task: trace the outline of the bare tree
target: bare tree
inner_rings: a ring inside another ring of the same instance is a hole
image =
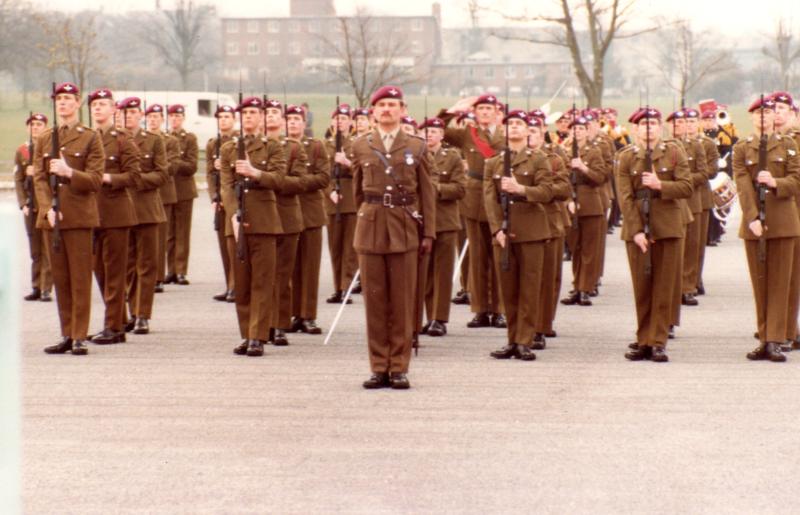
[[[162,10],[151,16],[151,21],[142,35],[147,42],[154,47],[166,65],[177,72],[181,79],[182,89],[187,89],[190,77],[193,72],[203,69],[210,56],[202,48],[203,35],[210,31],[210,22],[215,12],[213,7],[209,5],[197,5],[191,0],[178,0],[173,10]]]
[[[688,94],[705,81],[718,74],[732,70],[736,67],[732,54],[729,50],[714,50],[709,47],[707,34],[697,33],[692,30],[689,20],[685,19],[680,19],[670,24],[675,27],[660,40],[668,43],[661,47],[660,62],[657,67],[661,72],[668,87],[678,94],[682,106],[686,104]]]
[[[789,90],[792,80],[792,71],[794,64],[800,57],[800,44],[793,43],[794,35],[790,24],[785,18],[779,18],[775,32],[773,36],[772,47],[763,46],[762,53],[773,60],[778,64],[783,90]]]
[[[493,34],[499,38],[526,41],[531,43],[553,45],[563,47],[569,51],[575,74],[588,103],[593,106],[601,106],[605,82],[604,65],[610,49],[614,41],[633,37],[658,29],[654,26],[629,31],[625,29],[633,18],[633,10],[636,0],[556,0],[561,14],[549,16],[528,14],[512,15],[500,13],[504,18],[510,21],[527,23],[536,22],[543,26],[541,30],[531,31],[531,35],[521,36],[504,34],[501,30]],[[586,53],[580,44],[587,38],[590,52]]]
[[[358,7],[353,17],[339,17],[339,33],[329,38],[321,36],[322,41],[341,64],[333,69],[334,80],[345,82],[352,90],[359,105],[366,105],[369,98],[374,91],[383,84],[392,83],[399,85],[406,85],[416,83],[425,79],[425,67],[416,62],[412,63],[408,60],[413,58],[407,45],[407,41],[378,26],[379,20],[372,18],[364,8]]]

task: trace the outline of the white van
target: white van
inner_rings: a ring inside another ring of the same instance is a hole
[[[216,135],[217,126],[214,114],[217,108],[217,102],[224,105],[236,106],[236,102],[231,95],[213,92],[159,91],[113,91],[114,97],[116,101],[132,96],[139,97],[146,105],[159,104],[163,106],[179,104],[184,106],[186,117],[184,128],[188,131],[194,133],[197,137],[199,148],[202,153],[208,140]]]

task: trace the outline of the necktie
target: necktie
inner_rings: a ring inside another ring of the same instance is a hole
[[[391,150],[394,138],[391,134],[385,134],[383,138],[384,142],[384,146],[387,151]]]

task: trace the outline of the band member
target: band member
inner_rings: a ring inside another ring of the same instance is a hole
[[[129,252],[130,228],[137,224],[136,211],[130,191],[139,180],[139,153],[128,130],[114,128],[115,104],[111,90],[104,88],[93,91],[88,96],[89,109],[98,138],[102,141],[105,157],[104,172],[102,176],[102,186],[97,196],[100,226],[94,230],[93,267],[95,276],[105,304],[104,328],[90,339],[97,344],[113,344],[125,341],[125,325],[127,321],[126,296],[127,263]]]
[[[484,203],[483,188],[483,175],[485,161],[498,153],[503,145],[503,133],[497,127],[498,111],[498,99],[490,93],[476,97],[464,98],[447,110],[442,110],[438,116],[447,124],[460,112],[473,109],[477,123],[462,128],[448,127],[445,132],[445,142],[460,150],[468,164],[466,193],[463,202],[463,214],[466,220],[467,236],[469,243],[469,286],[471,310],[476,315],[466,326],[471,328],[492,326],[506,328],[506,320],[501,313],[498,282],[493,261],[493,238],[491,233]]]
[[[718,152],[724,162],[723,171],[732,177],[733,173],[731,156],[733,147],[739,139],[736,129],[724,107],[712,101],[707,104],[701,103],[702,119],[702,127],[704,134],[716,144]],[[713,214],[709,221],[708,246],[715,246],[719,244],[722,236],[725,232],[723,224]]]
[[[775,119],[775,100],[761,97],[749,106],[755,133],[733,147],[733,169],[743,217],[738,236],[744,240],[749,271],[755,299],[760,345],[747,355],[747,359],[780,362],[787,360],[781,351],[781,344],[785,341],[787,333],[793,260],[800,230],[800,222],[795,196],[800,194],[800,160],[797,147],[792,138],[779,135],[772,130]],[[760,163],[766,165],[760,170]]]
[[[281,231],[281,220],[278,212],[276,191],[281,185],[286,172],[286,159],[283,145],[277,139],[270,139],[260,133],[263,122],[263,103],[259,97],[248,97],[238,107],[243,137],[238,136],[223,146],[221,161],[221,184],[229,251],[234,260],[236,310],[242,342],[233,350],[237,355],[262,356],[273,321],[273,310],[276,276],[276,240]],[[239,159],[239,144],[243,145],[244,159]]]
[[[81,103],[79,90],[74,84],[67,82],[54,87],[52,95],[57,118],[52,128],[43,131],[34,145],[34,188],[40,208],[36,227],[42,229],[49,254],[55,288],[62,339],[59,343],[44,349],[49,355],[70,352],[75,356],[89,353],[84,341],[87,337],[91,305],[91,275],[92,230],[100,224],[95,193],[101,188],[104,157],[101,139],[94,131],[80,124],[78,119]],[[57,139],[52,136],[57,130]]]
[[[359,209],[354,242],[361,271],[366,314],[367,335],[372,376],[362,385],[367,389],[389,387],[406,390],[410,385],[407,377],[418,305],[414,298],[420,295],[418,277],[420,254],[430,253],[435,235],[435,196],[425,144],[421,139],[407,135],[399,128],[404,106],[402,90],[393,86],[383,86],[372,95],[371,102],[378,125],[372,133],[355,141],[352,146],[355,195]]]
[[[661,141],[661,112],[649,107],[638,110],[631,118],[636,142],[620,152],[615,173],[623,219],[621,238],[625,241],[633,286],[637,318],[636,342],[630,345],[631,349],[624,357],[633,361],[651,359],[656,362],[667,362],[666,345],[674,302],[673,291],[679,279],[681,252],[680,240],[684,231],[678,199],[690,197],[692,193],[691,178],[685,154],[674,141]]]
[[[274,293],[272,328],[274,332],[271,342],[277,346],[285,346],[289,344],[285,331],[291,328],[291,320],[292,298],[291,281],[295,265],[299,238],[304,226],[301,204],[298,195],[305,190],[307,183],[307,166],[308,160],[303,146],[299,140],[281,136],[281,132],[286,126],[282,104],[275,100],[267,100],[265,106],[265,125],[267,138],[279,141],[283,147],[286,160],[286,170],[279,187],[275,190],[279,217],[281,222],[281,231],[276,240],[276,282]]]
[[[128,301],[131,317],[125,328],[126,332],[132,331],[136,334],[148,334],[153,305],[158,268],[159,248],[158,235],[159,225],[165,223],[166,219],[159,189],[169,180],[167,158],[164,143],[160,133],[141,129],[140,124],[144,114],[141,108],[141,100],[135,96],[121,100],[119,106],[128,130],[139,152],[140,174],[131,192],[136,212],[136,224],[130,232],[128,267]]]
[[[15,187],[18,203],[23,214],[26,232],[28,237],[31,262],[31,278],[32,290],[30,294],[24,296],[24,300],[30,301],[40,300],[46,302],[51,301],[52,278],[49,260],[43,240],[42,230],[36,227],[39,209],[34,189],[34,171],[33,166],[34,144],[41,134],[47,128],[48,118],[43,114],[37,113],[32,115],[26,120],[29,136],[28,141],[19,146],[15,154]]]
[[[175,170],[174,179],[176,194],[176,202],[174,206],[174,213],[168,229],[167,252],[168,277],[173,278],[175,283],[181,285],[189,285],[187,277],[191,238],[192,209],[194,200],[198,195],[194,177],[197,171],[198,153],[198,145],[196,136],[182,127],[185,121],[185,111],[184,106],[175,104],[169,106],[168,111],[170,135],[178,141],[178,155],[175,161]]]
[[[206,175],[209,195],[215,215],[220,217],[218,226],[215,227],[224,273],[226,288],[224,292],[213,296],[213,300],[232,302],[236,301],[233,286],[233,260],[235,256],[231,256],[228,251],[227,241],[225,233],[224,209],[221,199],[220,175],[221,163],[220,156],[222,146],[234,138],[235,108],[228,105],[219,105],[215,114],[219,129],[219,142],[216,137],[211,138],[206,145],[206,156],[212,156],[206,159]]]
[[[484,191],[487,214],[496,243],[494,247],[494,261],[500,281],[500,289],[507,317],[508,344],[491,353],[495,359],[517,358],[528,362],[537,358],[531,349],[538,320],[546,240],[552,237],[545,206],[553,198],[552,175],[549,160],[544,152],[528,148],[528,119],[524,110],[512,110],[503,121],[507,128],[508,147],[498,155],[488,160],[485,168]],[[503,195],[508,203],[507,213],[500,205]],[[505,170],[506,152],[510,152],[509,169]]]
[[[576,116],[570,124],[570,135],[565,144],[570,149],[573,133],[577,143],[578,155],[570,155],[571,174],[574,174],[573,187],[577,189],[577,202],[569,201],[569,211],[577,220],[569,232],[567,242],[572,255],[573,289],[566,298],[561,299],[561,304],[588,306],[593,305],[588,295],[595,290],[600,277],[602,242],[606,235],[603,185],[607,181],[606,164],[601,146],[589,142],[588,129],[589,121],[581,116]]]
[[[306,131],[306,112],[302,107],[289,105],[287,109],[287,119],[288,137],[302,142],[304,151],[308,158],[306,172],[304,176],[304,191],[299,195],[303,220],[303,229],[298,239],[297,254],[291,283],[292,301],[292,316],[290,332],[299,331],[310,334],[321,334],[321,329],[316,325],[317,307],[322,250],[322,228],[327,222],[324,201],[324,191],[330,184],[330,162],[323,142],[304,135]]]
[[[358,268],[358,261],[353,245],[353,241],[356,223],[356,213],[357,207],[353,196],[352,155],[351,149],[354,140],[350,135],[352,121],[350,107],[342,103],[333,112],[331,116],[330,136],[326,141],[326,152],[330,157],[331,183],[326,193],[326,209],[328,217],[328,243],[333,271],[334,293],[326,299],[328,303],[341,303],[344,297],[343,293],[349,286]],[[337,152],[337,133],[340,134],[341,150]]]
[[[447,332],[446,324],[449,320],[450,304],[457,247],[457,239],[461,224],[457,202],[464,197],[466,181],[465,171],[458,150],[443,148],[442,143],[444,136],[445,124],[440,118],[426,119],[421,128],[426,138],[432,181],[436,197],[436,236],[427,272],[425,299],[426,314],[428,322],[421,332],[433,337],[444,336]]]

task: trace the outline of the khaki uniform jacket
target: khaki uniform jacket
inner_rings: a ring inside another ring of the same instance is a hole
[[[684,225],[681,213],[681,199],[688,199],[692,193],[691,179],[688,162],[685,154],[675,141],[662,141],[652,149],[653,168],[662,184],[661,191],[651,190],[650,217],[651,239],[656,240],[670,238],[679,238],[684,236]],[[616,174],[616,181],[620,206],[624,220],[621,238],[625,241],[633,241],[634,236],[644,231],[644,221],[641,210],[642,199],[636,199],[636,192],[645,189],[642,183],[642,174],[645,170],[645,149],[633,144],[620,151]]]
[[[713,206],[713,197],[708,180],[712,179],[718,172],[718,164],[720,157],[719,151],[716,142],[702,133],[698,135],[698,140],[702,142],[706,157],[706,170],[708,179],[704,185],[700,186],[701,194],[701,202],[703,210],[710,210]]]
[[[60,229],[93,228],[99,226],[99,216],[96,195],[100,188],[104,166],[104,157],[101,139],[94,131],[78,123],[71,127],[65,127],[59,131],[60,154],[73,171],[72,177],[59,187],[59,194],[62,217],[59,222]],[[50,225],[46,218],[46,214],[52,204],[53,194],[49,182],[49,160],[52,151],[51,136],[53,128],[47,128],[34,143],[34,187],[38,205],[44,207],[38,212],[37,229],[51,229]]]
[[[33,211],[38,212],[38,206],[32,180],[30,194],[25,185],[26,176],[25,171],[27,166],[32,165],[33,157],[33,153],[29,151],[27,142],[20,145],[15,153],[14,164],[15,165],[14,172],[15,189],[18,203],[20,210],[27,204],[30,197],[33,202]]]
[[[431,177],[426,145],[421,138],[409,136],[400,130],[395,138],[391,149],[385,149],[377,129],[369,134],[358,138],[352,145],[355,202],[359,207],[354,238],[354,248],[358,253],[375,254],[403,253],[418,249],[421,236],[435,239],[436,219],[436,199]],[[413,200],[406,206],[387,207],[381,204],[365,202],[366,196],[400,195],[404,190]],[[376,152],[382,154],[392,169],[392,174],[386,174],[386,168]],[[415,212],[422,216],[421,225],[411,216]]]
[[[276,190],[278,210],[281,221],[283,234],[293,234],[300,233],[304,227],[301,205],[298,195],[305,191],[307,176],[307,164],[308,160],[303,145],[295,139],[280,138],[279,142],[283,147],[286,158],[286,172],[280,185]]]
[[[702,187],[708,184],[707,158],[702,144],[697,138],[682,138],[680,142],[686,154],[687,160],[690,170],[692,186],[693,190],[692,195],[687,202],[693,216],[702,212]]]
[[[451,231],[461,230],[461,223],[459,209],[459,200],[464,199],[467,180],[462,161],[458,151],[454,149],[440,148],[436,153],[428,152],[428,157],[431,164],[431,177],[436,194],[436,232]]]
[[[197,189],[194,177],[197,171],[198,161],[198,144],[196,136],[192,133],[182,130],[180,131],[172,131],[171,136],[177,139],[178,143],[178,154],[176,161],[174,179],[177,201],[189,200],[198,197]]]
[[[164,205],[169,205],[177,203],[177,194],[175,184],[175,177],[178,171],[180,151],[180,144],[176,138],[162,131],[160,134],[163,139],[166,155],[169,179],[161,186],[160,191],[161,200]]]
[[[519,243],[546,240],[553,237],[548,219],[545,205],[553,199],[553,176],[549,160],[546,154],[540,150],[527,149],[517,152],[512,152],[511,161],[511,172],[518,182],[525,187],[524,199],[510,199],[509,208],[509,243]],[[503,176],[504,152],[488,160],[485,167],[484,183],[484,195],[491,233],[495,234],[501,230],[503,218],[500,183]],[[499,244],[494,239],[493,244]]]
[[[566,165],[564,152],[558,145],[546,144],[541,149],[545,154],[550,164],[552,179],[553,199],[545,205],[551,232],[553,237],[562,237],[566,235],[566,228],[571,226],[571,220],[566,206],[567,201],[571,200],[572,190],[570,182],[569,171]]]
[[[602,190],[604,197],[604,208],[611,207],[608,203],[614,194],[610,179],[613,173],[615,146],[613,141],[606,133],[599,131],[595,138],[591,140],[591,144],[598,146],[601,150],[605,166],[603,171],[605,177]]]
[[[110,175],[111,183],[102,185],[97,200],[98,204],[101,228],[108,228],[131,227],[137,224],[136,212],[130,188],[134,187],[140,174],[139,151],[128,131],[112,128],[106,132],[96,131],[101,135],[105,157],[105,173]]]
[[[307,229],[321,227],[327,224],[327,214],[325,208],[325,192],[331,183],[330,168],[330,161],[324,143],[317,139],[304,137],[302,141],[308,159],[305,180],[305,187],[304,192],[300,194],[300,198],[303,220],[303,229]]]
[[[211,139],[207,142],[206,149],[206,177],[209,199],[213,202],[218,193],[221,195],[219,188],[219,171],[214,169],[214,159],[221,157],[216,154],[216,137]],[[233,139],[232,135],[227,136],[222,134],[220,136],[220,156],[221,152],[222,146]]]
[[[286,174],[286,158],[283,145],[278,141],[259,134],[245,137],[245,153],[252,166],[262,171],[260,178],[247,180],[248,186],[245,193],[245,203],[244,230],[246,234],[282,234],[283,230],[277,206],[276,190],[280,188]],[[235,171],[238,149],[238,135],[221,148],[221,180],[223,204],[225,211],[225,236],[234,236],[231,220],[240,206],[235,191],[236,180],[245,180],[237,178]]]
[[[354,190],[353,181],[353,173],[352,169],[340,164],[339,169],[340,176],[339,180],[340,188],[340,192],[339,209],[341,214],[351,214],[356,213],[358,208],[353,195]],[[325,147],[329,160],[329,172],[331,177],[329,186],[325,191],[325,205],[326,211],[329,216],[335,215],[336,211],[336,206],[330,199],[330,193],[334,191],[336,180],[334,174],[336,170],[335,158],[336,148],[334,136],[325,140]],[[352,162],[353,158],[352,146],[355,138],[343,135],[342,140],[342,150],[348,159]]]
[[[604,215],[603,187],[607,179],[606,172],[607,166],[603,153],[603,149],[599,144],[587,143],[579,147],[579,156],[589,169],[586,174],[576,169],[577,199],[578,203],[577,210],[578,217]],[[574,172],[570,169],[570,174]]]
[[[800,221],[794,196],[800,194],[800,158],[797,147],[791,137],[774,134],[769,137],[767,144],[767,169],[776,180],[777,187],[768,189],[766,197],[766,228],[765,237],[769,239],[800,236]],[[738,237],[748,240],[758,239],[749,229],[748,224],[758,218],[759,208],[757,187],[755,181],[758,174],[758,158],[759,140],[758,136],[753,135],[738,142],[733,148],[733,171],[743,215]]]
[[[169,180],[166,152],[162,135],[139,129],[134,136],[134,142],[139,150],[139,159],[140,173],[135,182],[135,187],[131,189],[138,224],[166,223],[166,217],[159,189]]]

